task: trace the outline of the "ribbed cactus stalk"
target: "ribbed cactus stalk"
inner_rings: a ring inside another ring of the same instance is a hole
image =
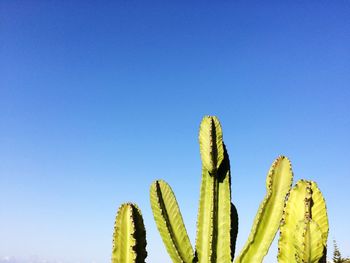
[[[194,254],[182,217],[180,210],[173,191],[167,183],[161,180],[157,180],[151,185],[150,194],[151,206],[156,224],[160,233],[167,250],[173,262],[177,262],[192,263],[194,260]]]
[[[261,262],[266,254],[278,230],[283,213],[286,197],[290,190],[293,179],[293,175],[290,162],[286,157],[280,156],[275,160],[270,169],[266,181],[266,188],[267,192],[265,197],[261,203],[255,218],[251,232],[245,245],[239,256],[235,260],[236,263],[244,263]]]
[[[279,263],[300,262],[314,263],[319,262],[326,262],[326,246],[329,227],[325,201],[316,183],[311,181],[299,180],[292,190],[285,208],[280,230],[278,261]]]
[[[231,262],[234,254],[232,250],[235,245],[230,243],[235,241],[236,237],[230,234],[237,235],[237,230],[231,231],[231,225],[238,227],[238,220],[237,213],[231,212],[231,201],[230,170],[228,155],[224,146],[221,125],[216,117],[207,116],[203,118],[200,128],[199,137],[200,150],[202,163],[202,176],[197,224],[196,252],[199,263],[220,262]],[[233,220],[231,224],[231,215]]]
[[[126,204],[122,204],[118,211],[116,218],[114,229],[113,240],[112,259],[112,263],[144,263],[147,256],[146,247],[146,234],[142,216],[140,210],[135,204],[127,203]]]

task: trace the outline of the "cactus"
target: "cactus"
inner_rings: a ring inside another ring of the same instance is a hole
[[[171,187],[164,180],[157,180],[152,183],[150,190],[150,202],[155,221],[166,248],[173,262],[178,263],[231,263],[234,258],[236,241],[238,230],[238,216],[237,211],[231,200],[231,179],[229,157],[223,139],[221,125],[216,117],[206,116],[201,122],[199,134],[200,153],[202,162],[202,175],[197,223],[197,232],[195,249],[192,248],[179,207]],[[279,228],[280,228],[278,263],[310,263],[325,262],[326,256],[326,245],[328,234],[328,221],[325,202],[315,182],[300,180],[290,192],[293,179],[293,174],[290,161],[285,156],[280,156],[273,162],[266,179],[266,194],[258,209],[249,237],[239,256],[235,259],[235,263],[257,263],[262,262]],[[112,263],[133,263],[143,262],[147,256],[145,234],[141,213],[137,206],[132,204],[123,204],[119,210],[115,224]]]
[[[270,169],[266,181],[266,185],[267,193],[260,206],[256,215],[250,235],[239,257],[234,261],[238,263],[261,262],[264,257],[267,253],[270,246],[278,230],[283,213],[286,197],[292,185],[293,175],[290,162],[286,157],[280,156],[275,160]]]
[[[278,261],[279,263],[296,262],[325,262],[326,256],[326,247],[329,227],[325,201],[316,183],[311,181],[299,180],[292,190],[285,208],[280,230]]]
[[[198,258],[198,262],[231,262],[233,255],[232,246],[231,242],[236,238],[231,236],[231,215],[235,214],[231,212],[231,197],[230,176],[229,158],[223,142],[221,126],[217,118],[208,116],[204,118],[200,126],[199,138],[200,150],[202,162],[202,180],[200,190],[200,195],[197,225],[196,252]],[[233,224],[238,225],[238,216],[233,216]]]
[[[127,203],[126,204],[122,204],[118,211],[116,218],[114,229],[113,240],[112,263],[144,263],[147,256],[146,247],[146,234],[142,216],[140,210],[135,204]]]

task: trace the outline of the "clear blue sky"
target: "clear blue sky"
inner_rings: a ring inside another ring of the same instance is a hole
[[[271,162],[280,154],[287,155],[292,161],[296,180],[303,178],[317,181],[327,201],[330,224],[330,251],[334,237],[345,255],[350,256],[349,200],[350,170],[350,1],[341,1],[256,1],[141,1],[135,0],[99,1],[17,1],[3,0],[0,6],[0,258],[15,257],[22,263],[28,258],[37,257],[48,262],[79,263],[104,263],[110,260],[113,225],[117,208],[122,202],[131,201],[138,203],[143,212],[148,238],[148,263],[170,262],[153,220],[148,198],[149,186],[154,179],[163,178],[172,186],[180,205],[190,237],[194,242],[201,167],[197,140],[199,123],[204,115],[217,115],[221,121],[232,167],[232,195],[240,216],[240,229],[237,246],[239,251],[248,235],[254,215],[265,192],[265,177]],[[276,262],[275,244],[264,262]]]

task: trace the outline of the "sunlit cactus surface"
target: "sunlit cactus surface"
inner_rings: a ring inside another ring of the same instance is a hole
[[[196,242],[193,248],[188,236],[176,197],[170,186],[163,180],[157,180],[152,183],[150,190],[150,202],[156,224],[170,258],[174,263],[232,263],[258,263],[262,262],[280,228],[278,255],[278,263],[309,263],[326,262],[326,248],[328,233],[328,220],[325,202],[321,192],[315,183],[311,181],[300,180],[291,191],[293,176],[291,164],[288,158],[284,156],[280,156],[273,162],[266,179],[266,193],[260,204],[253,223],[250,234],[241,252],[235,258],[235,251],[238,228],[238,214],[236,208],[231,199],[231,178],[229,157],[223,139],[222,127],[218,119],[213,116],[205,116],[201,123],[199,133],[199,142],[202,165],[202,178],[200,188],[197,222]],[[112,263],[132,263],[144,262],[147,254],[146,249],[145,231],[140,210],[134,204],[123,204],[119,210],[116,221],[114,234]]]

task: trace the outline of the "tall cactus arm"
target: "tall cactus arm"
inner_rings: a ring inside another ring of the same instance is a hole
[[[177,262],[192,263],[194,256],[193,250],[181,215],[179,207],[173,192],[169,185],[165,181],[157,180],[151,186],[150,195],[151,205],[155,221],[166,248],[173,262]]]
[[[122,204],[118,211],[115,223],[114,229],[113,240],[112,259],[112,263],[144,263],[147,256],[146,247],[146,237],[144,225],[142,217],[141,212],[135,204],[127,203],[126,204]]]
[[[266,180],[267,193],[259,208],[258,212],[255,218],[250,235],[242,251],[235,261],[238,263],[262,262],[265,255],[266,255],[279,227],[282,216],[285,203],[286,197],[290,190],[292,184],[293,176],[290,162],[285,156],[279,156],[274,162],[271,167]]]
[[[222,140],[222,130],[218,118],[208,116],[203,119],[200,127],[199,140],[202,163],[202,177],[197,225],[196,252],[199,263],[220,262],[231,262],[231,240],[231,211],[230,169],[228,156]]]
[[[322,232],[320,228],[316,222],[309,218],[299,222],[296,228],[294,235],[294,247],[296,252],[295,255],[295,261],[298,263],[318,263],[322,256],[324,250]]]
[[[328,220],[325,201],[320,191],[317,186],[317,184],[311,181],[299,180],[291,192],[284,210],[284,213],[280,230],[280,236],[278,244],[278,263],[287,263],[294,262],[296,251],[295,247],[292,245],[295,239],[294,235],[296,227],[301,220],[310,219],[316,223],[321,232],[322,242],[324,249],[324,253],[326,253],[326,244],[328,236]]]

